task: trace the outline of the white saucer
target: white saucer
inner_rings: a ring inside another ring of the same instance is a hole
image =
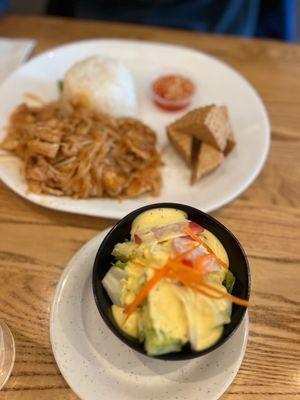
[[[198,400],[202,398],[206,400],[218,399],[232,382],[241,364],[246,349],[248,333],[248,313],[234,335],[222,347],[207,355],[194,360],[174,362],[151,359],[136,352],[129,348],[110,332],[101,318],[98,312],[93,298],[91,276],[92,268],[97,249],[108,231],[107,229],[85,244],[70,261],[58,284],[51,310],[50,328],[51,342],[55,358],[62,374],[70,386],[79,397],[84,400],[108,399],[119,400],[161,400],[185,400]]]

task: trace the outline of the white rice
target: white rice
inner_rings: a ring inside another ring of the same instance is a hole
[[[126,116],[137,116],[137,101],[134,86],[133,78],[129,70],[122,64],[112,59],[99,56],[93,56],[73,65],[66,73],[63,84],[62,100],[62,107],[67,110],[73,105],[82,104],[97,112],[105,112],[115,117]]]

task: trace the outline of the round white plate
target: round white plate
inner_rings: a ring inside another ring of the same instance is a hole
[[[259,173],[267,156],[270,138],[270,129],[266,110],[259,96],[246,80],[229,66],[206,54],[183,47],[141,41],[119,40],[109,40],[105,39],[77,42],[48,51],[34,58],[12,74],[0,89],[0,142],[4,137],[9,115],[18,104],[25,100],[24,93],[33,93],[48,101],[58,98],[57,80],[62,79],[67,69],[79,60],[95,54],[99,54],[115,58],[124,63],[131,71],[135,80],[139,103],[139,118],[154,128],[158,135],[159,147],[163,148],[168,143],[165,131],[165,126],[186,112],[165,112],[153,105],[149,95],[149,82],[155,73],[170,70],[181,71],[194,79],[198,87],[198,91],[190,108],[194,108],[214,103],[228,106],[237,140],[237,146],[218,169],[193,186],[189,186],[190,172],[173,149],[169,145],[164,156],[165,166],[163,170],[163,187],[160,197],[144,196],[123,201],[108,199],[98,199],[78,200],[28,193],[26,183],[20,171],[20,161],[11,156],[0,156],[0,177],[6,185],[25,198],[46,207],[69,212],[98,216],[121,218],[129,212],[144,205],[155,202],[166,202],[170,201],[187,204],[208,212],[220,207],[233,199],[249,186]]]
[[[138,353],[124,345],[106,326],[99,314],[93,298],[91,277],[93,263],[98,247],[108,231],[104,231],[84,245],[70,261],[59,282],[52,305],[50,323],[50,333],[52,346],[55,358],[63,376],[74,391],[82,400],[99,400],[103,399],[126,400],[185,400],[198,400],[202,398],[206,400],[218,399],[229,386],[237,373],[245,353],[248,333],[248,313],[234,335],[220,348],[205,356],[189,361],[174,362],[151,359]]]

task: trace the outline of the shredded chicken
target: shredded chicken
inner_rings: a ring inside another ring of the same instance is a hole
[[[31,107],[22,103],[14,112],[11,117],[6,139],[0,147],[13,152],[25,162],[25,176],[28,183],[29,190],[36,193],[45,193],[57,196],[71,196],[75,198],[104,197],[115,197],[119,198],[134,197],[147,192],[157,196],[160,191],[162,181],[159,168],[162,164],[160,155],[156,149],[156,135],[154,131],[137,119],[129,118],[113,118],[105,114],[96,114],[84,108],[73,110],[71,114],[65,114],[61,111],[58,103],[54,102],[40,107]]]

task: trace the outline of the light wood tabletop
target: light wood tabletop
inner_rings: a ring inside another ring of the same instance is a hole
[[[222,399],[235,400],[291,399],[300,398],[300,223],[300,47],[273,41],[252,40],[138,26],[96,22],[71,21],[66,19],[6,17],[0,18],[0,37],[34,38],[38,41],[34,54],[66,42],[85,39],[110,37],[157,41],[180,44],[209,53],[223,60],[243,74],[256,89],[265,102],[272,124],[272,142],[269,157],[263,170],[254,183],[239,198],[212,214],[229,228],[239,238],[249,257],[252,277],[252,299],[255,305],[250,311],[250,330],[247,351],[240,371]],[[53,357],[49,336],[49,313],[57,282],[70,257],[87,241],[104,228],[112,225],[115,221],[102,218],[94,218],[52,211],[33,204],[19,197],[0,183],[0,315],[10,326],[16,342],[16,360],[11,377],[0,394],[0,399],[19,400],[73,399],[77,398],[61,375]]]

